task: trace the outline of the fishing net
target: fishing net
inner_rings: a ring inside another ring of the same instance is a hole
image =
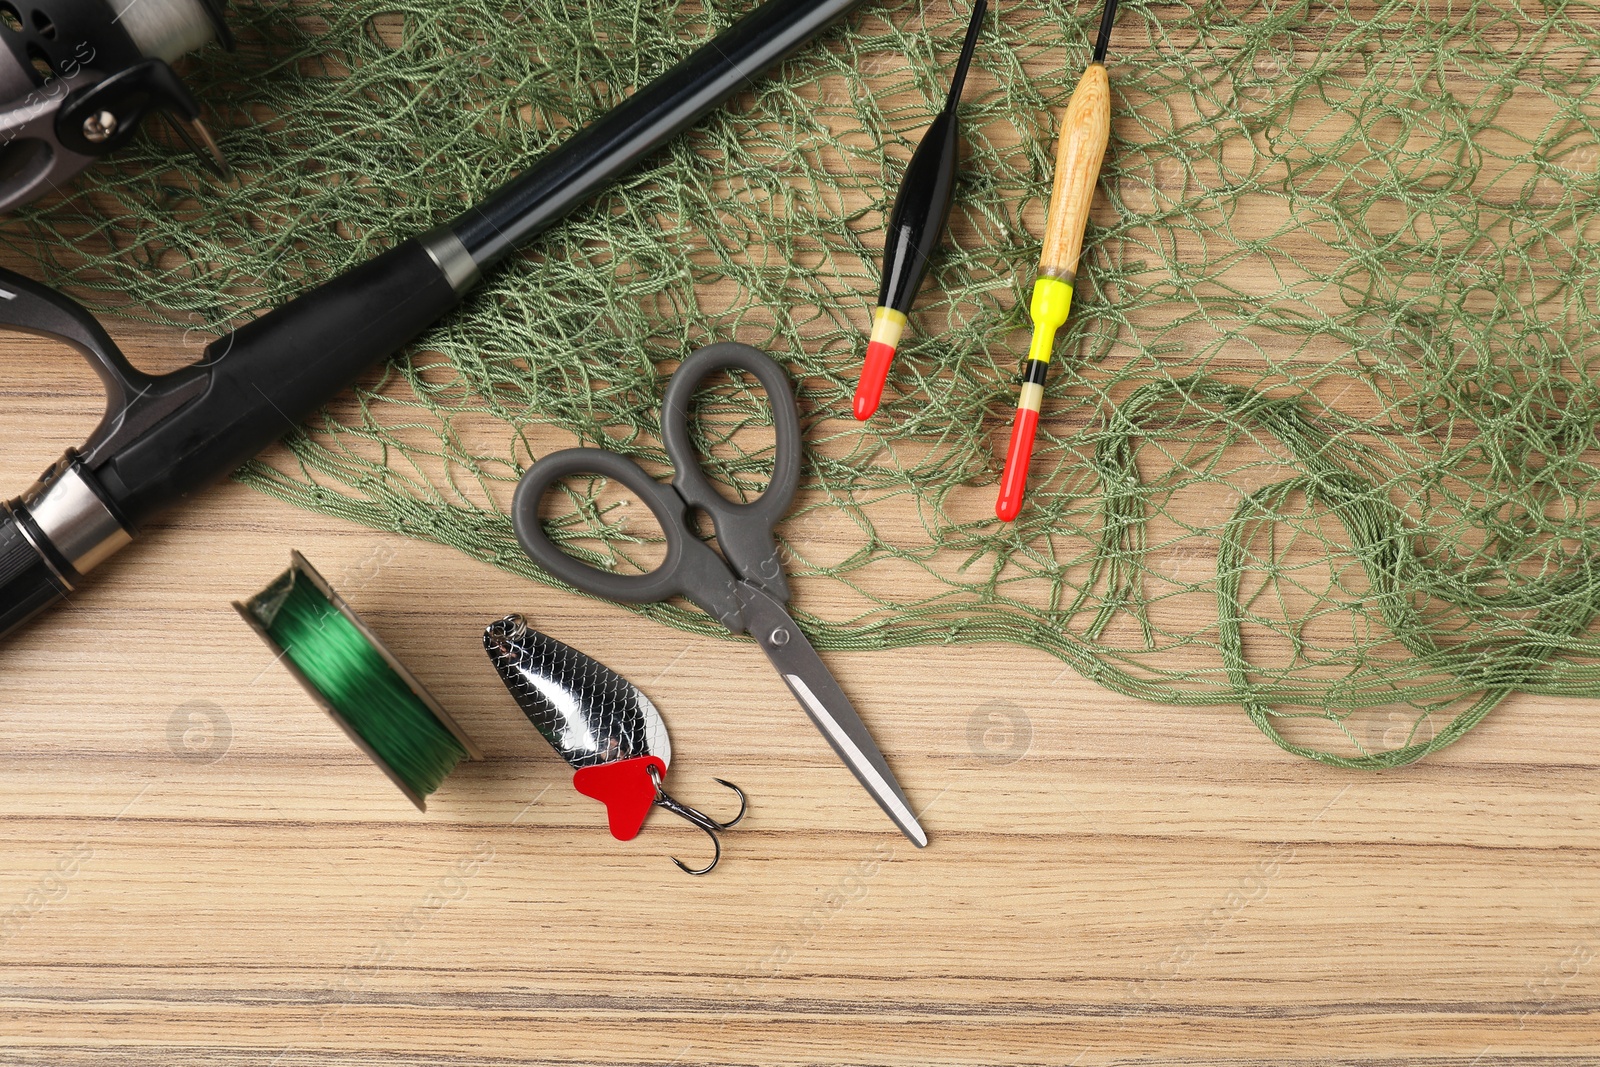
[[[1593,3],[1313,0],[1243,4],[1126,2],[1112,40],[1114,131],[1071,324],[1058,346],[1025,511],[1013,526],[993,518],[995,482],[1014,399],[1059,112],[1087,58],[1097,10],[1086,3],[1004,4],[981,41],[963,112],[968,141],[947,249],[935,263],[878,416],[861,425],[849,414],[877,280],[885,211],[912,147],[940,105],[968,12],[938,3],[873,4],[509,263],[452,317],[242,476],[268,494],[375,528],[437,541],[544,582],[516,545],[505,512],[518,473],[537,455],[578,442],[613,447],[664,471],[656,414],[667,376],[686,351],[715,340],[743,340],[779,357],[798,381],[810,452],[801,499],[784,528],[798,614],[823,649],[1005,641],[1048,650],[1097,683],[1156,702],[1240,705],[1277,744],[1318,760],[1375,769],[1410,762],[1458,738],[1510,692],[1600,696],[1596,382],[1600,271],[1592,209],[1600,189],[1600,7]],[[747,4],[650,0],[245,0],[232,9],[241,49],[196,56],[190,76],[239,175],[234,187],[195,176],[149,137],[91,171],[70,194],[9,221],[4,239],[93,306],[209,331],[236,323],[460,210],[733,20]],[[645,510],[602,487],[575,485],[551,502],[550,528],[587,558],[629,568],[659,551]],[[771,448],[764,399],[744,382],[724,382],[701,404],[699,426],[730,495],[758,490]],[[722,632],[691,606],[640,609],[686,631]]]

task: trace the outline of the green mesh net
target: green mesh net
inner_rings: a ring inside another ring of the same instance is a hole
[[[656,410],[675,361],[700,344],[736,338],[775,354],[798,380],[810,452],[802,496],[784,529],[799,615],[823,649],[1004,641],[1048,650],[1099,684],[1153,701],[1240,706],[1285,749],[1336,764],[1386,768],[1455,741],[1511,691],[1600,696],[1596,502],[1600,229],[1600,5],[1353,0],[1225,5],[1126,1],[1111,42],[1114,131],[1070,327],[1059,344],[1024,515],[1007,527],[991,511],[1019,368],[1058,115],[1086,59],[1097,12],[1091,3],[1005,4],[980,44],[963,111],[968,142],[947,251],[935,264],[877,417],[859,425],[849,410],[876,288],[884,215],[911,148],[940,105],[968,11],[938,4],[873,4],[498,271],[455,315],[243,476],[268,494],[377,528],[442,542],[516,573],[548,582],[516,547],[505,512],[519,471],[550,448],[599,443],[663,469]],[[148,138],[90,172],[71,194],[10,221],[4,238],[91,305],[209,331],[237,322],[454,214],[744,12],[746,3],[523,0],[248,0],[232,10],[240,51],[196,56],[189,76],[239,174],[233,187],[197,176]],[[553,531],[592,561],[639,567],[659,548],[646,511],[601,487],[574,485],[549,517]],[[700,408],[714,474],[735,493],[759,490],[771,443],[763,398],[727,381]],[[722,632],[691,607],[640,609],[686,631]]]

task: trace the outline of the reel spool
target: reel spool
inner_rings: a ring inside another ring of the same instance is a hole
[[[424,687],[299,552],[291,552],[291,567],[250,601],[232,605],[318,705],[419,809],[426,811],[426,801],[463,758],[484,759],[481,752]]]
[[[0,161],[0,212],[10,211],[64,184],[99,157],[111,152],[133,136],[143,118],[154,109],[167,117],[186,144],[221,175],[227,174],[226,162],[200,118],[199,106],[168,64],[214,40],[231,50],[234,44],[218,0],[0,0]]]

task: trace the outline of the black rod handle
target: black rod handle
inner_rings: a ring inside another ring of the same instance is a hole
[[[183,409],[124,444],[93,472],[116,505],[136,525],[184,497],[217,482],[291,430],[370,367],[393,355],[456,304],[461,297],[422,243],[412,239],[218,339],[207,348],[201,364],[209,367],[205,391]]]
[[[80,577],[127,543],[141,522],[222,478],[289,431],[371,366],[393,355],[451,309],[487,267],[552,225],[609,182],[858,5],[864,0],[770,0],[449,225],[402,244],[213,342],[200,362],[170,374],[111,392],[108,414],[82,453],[72,452],[25,496],[0,507],[0,636],[68,593]],[[84,312],[96,339],[104,335]]]

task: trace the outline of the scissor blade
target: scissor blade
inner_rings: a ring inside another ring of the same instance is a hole
[[[747,581],[738,583],[747,628],[833,749],[906,837],[918,847],[926,847],[928,839],[880,751],[860,717],[797,624],[778,601]]]

